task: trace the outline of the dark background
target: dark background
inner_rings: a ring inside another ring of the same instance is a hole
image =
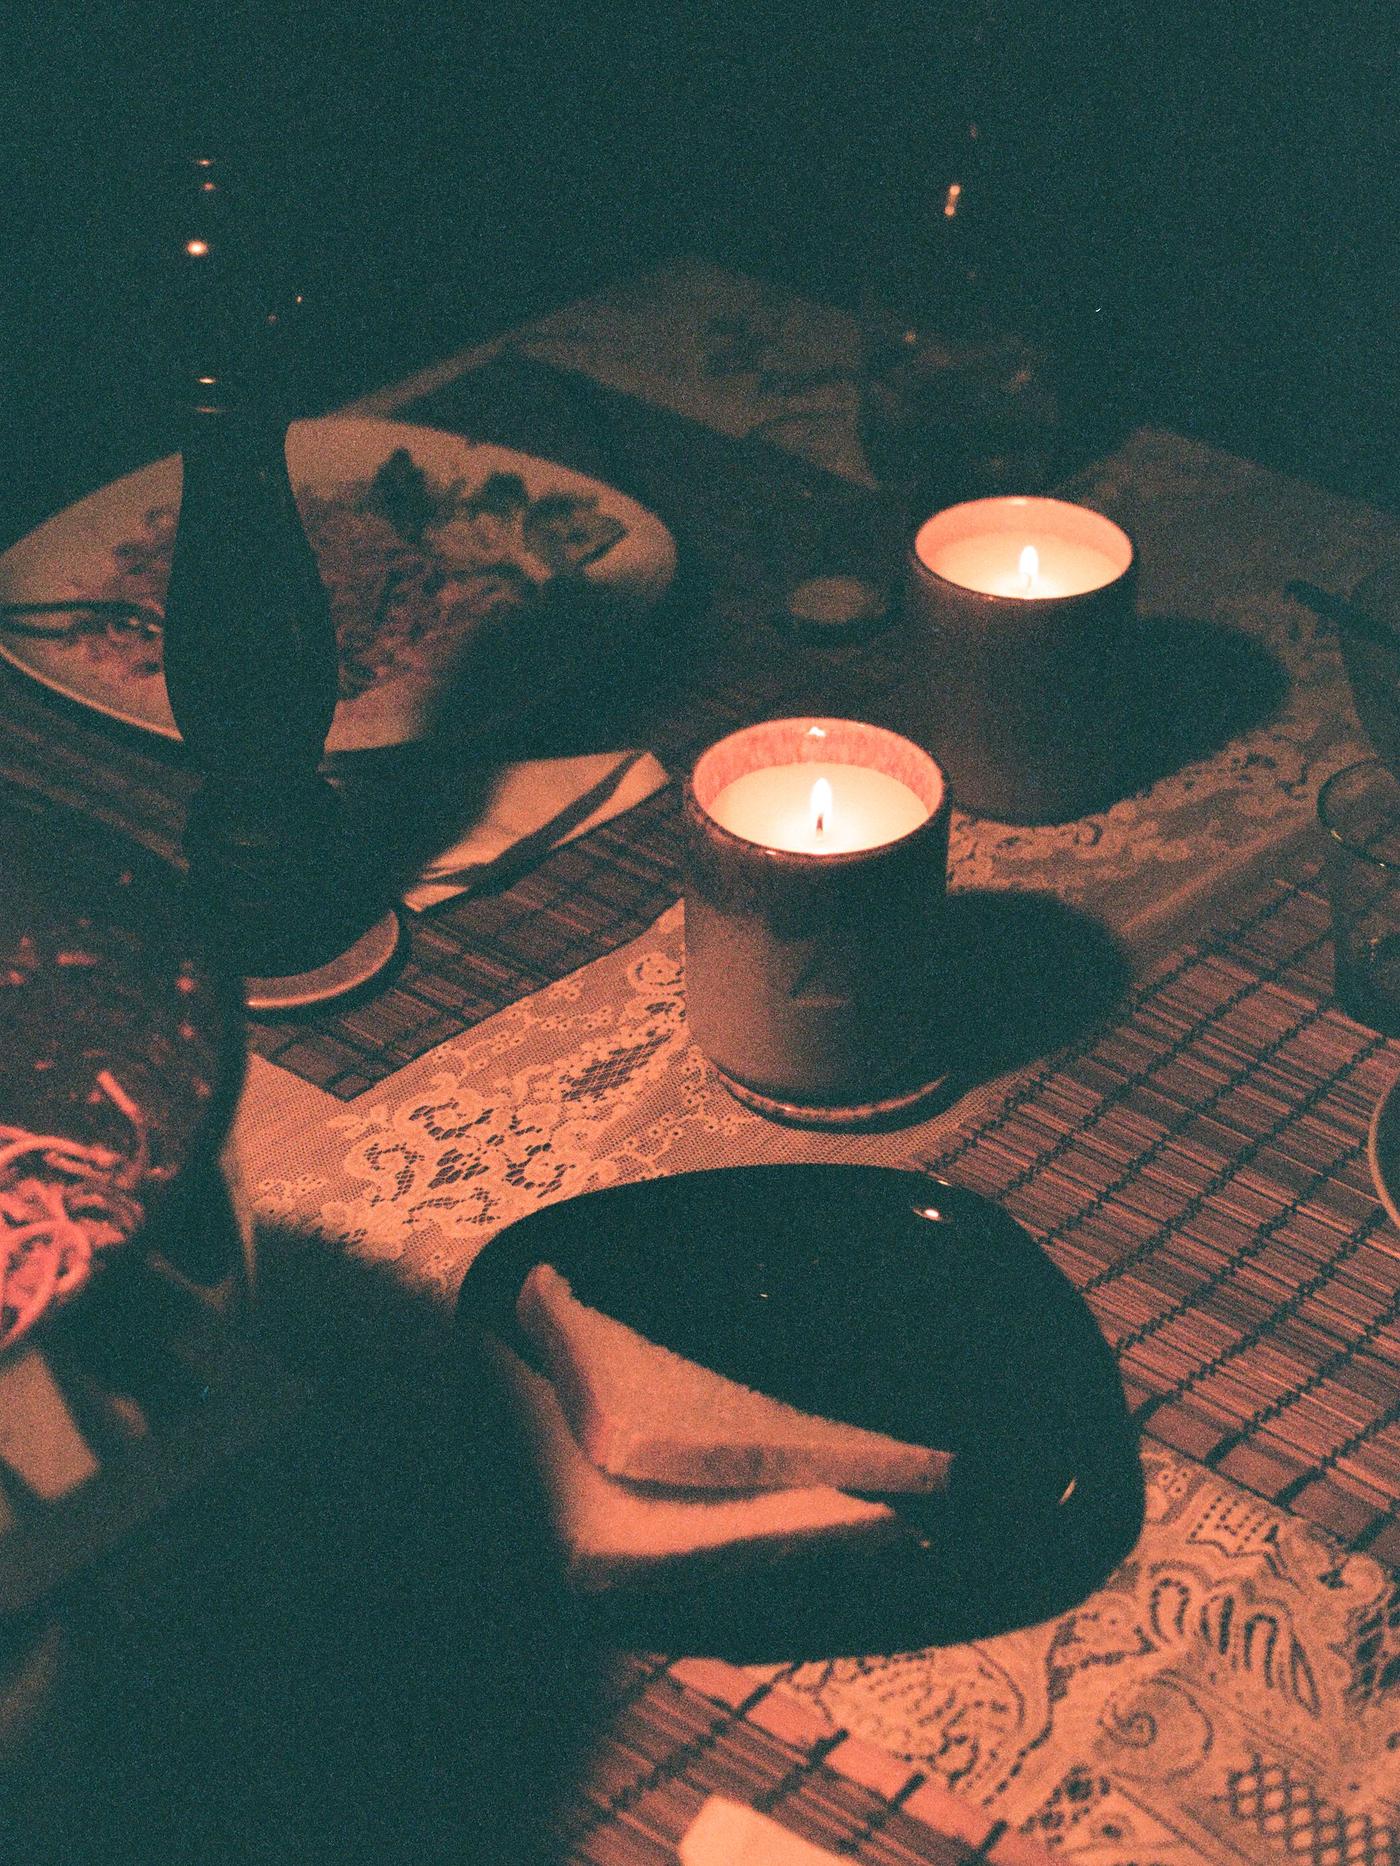
[[[969,76],[986,159],[979,216],[1011,280],[1104,398],[1129,419],[1158,419],[1366,497],[1396,499],[1393,11],[1389,0],[1343,0],[1324,8],[1034,0],[777,9],[717,0],[693,8],[391,5],[254,7],[231,1],[219,8],[51,5],[13,11],[3,81],[6,215],[2,532],[10,538],[76,494],[169,445],[167,332],[160,307],[162,194],[181,159],[204,145],[231,151],[280,191],[279,222],[313,284],[306,405],[325,407],[670,253],[698,252],[850,304],[896,255],[945,173],[946,136],[961,120]]]

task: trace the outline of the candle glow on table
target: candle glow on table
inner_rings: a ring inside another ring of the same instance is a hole
[[[815,762],[802,762],[753,770],[731,781],[708,805],[709,813],[721,827],[756,844],[777,850],[818,855],[844,853],[875,848],[903,837],[926,821],[931,812],[909,787],[887,773],[856,765]]]

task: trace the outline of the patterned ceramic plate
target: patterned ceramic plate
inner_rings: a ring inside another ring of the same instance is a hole
[[[340,698],[326,745],[329,752],[363,751],[413,741],[431,728],[436,700],[482,633],[551,614],[568,626],[570,588],[618,599],[614,614],[646,610],[665,594],[676,571],[675,541],[656,516],[605,484],[549,462],[433,429],[380,420],[326,418],[293,423],[286,448],[294,489],[331,601],[340,654]],[[95,613],[0,616],[0,655],[50,689],[119,721],[171,738],[178,737],[162,678],[160,616],[180,500],[181,462],[173,455],[113,482],[51,518],[0,557],[0,603],[45,603],[74,597],[139,604],[157,620],[143,626]]]

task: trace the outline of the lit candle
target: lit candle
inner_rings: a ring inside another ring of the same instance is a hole
[[[686,792],[686,1013],[696,1042],[734,1094],[764,1112],[816,1125],[843,1126],[919,1099],[933,1078],[927,1032],[937,993],[949,812],[948,791],[939,764],[910,740],[882,728],[854,721],[795,719],[768,722],[732,733],[699,758]]]
[[[1132,617],[1135,561],[1131,538],[1102,513],[1047,497],[1005,497],[970,501],[934,514],[917,530],[909,560],[905,612],[919,647],[914,658],[919,736],[950,773],[962,805],[977,813],[1025,823],[1065,820],[1112,801],[1132,779],[1122,740],[1124,643]]]
[[[822,855],[875,848],[909,833],[927,819],[930,809],[905,783],[883,771],[860,766],[813,762],[789,764],[750,771],[727,785],[708,806],[711,817],[729,832],[771,849]]]

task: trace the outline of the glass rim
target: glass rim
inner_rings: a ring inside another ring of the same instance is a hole
[[[1352,840],[1328,815],[1334,791],[1345,780],[1365,771],[1383,774],[1395,783],[1400,797],[1400,782],[1382,759],[1373,755],[1353,761],[1330,774],[1319,789],[1316,808],[1319,823],[1336,847],[1347,854],[1378,869],[1400,874],[1400,857],[1381,856]],[[1397,829],[1400,829],[1400,816],[1397,816]]]

